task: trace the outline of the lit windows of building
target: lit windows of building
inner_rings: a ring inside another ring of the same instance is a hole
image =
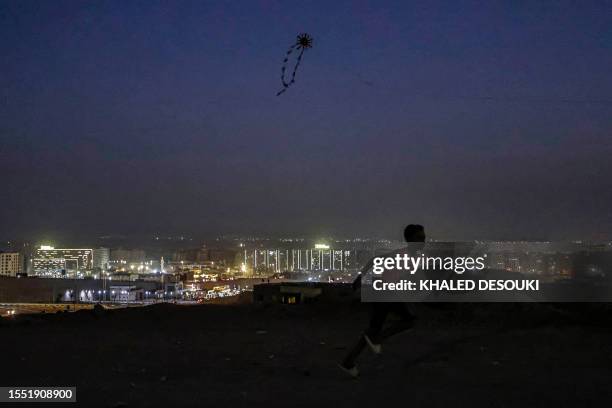
[[[51,246],[42,246],[34,252],[32,263],[34,274],[45,277],[55,277],[78,278],[83,277],[91,272],[93,264],[93,249],[81,249],[55,248]]]
[[[23,258],[21,254],[17,252],[0,252],[0,276],[16,277],[23,272]]]

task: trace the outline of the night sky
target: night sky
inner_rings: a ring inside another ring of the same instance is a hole
[[[423,223],[433,239],[612,239],[612,2],[550,2],[528,1],[488,2],[383,2],[169,1],[0,1],[0,168],[1,176],[0,234],[1,238],[82,237],[115,234],[183,233],[201,237],[221,234],[373,236],[399,238],[405,222]],[[306,52],[294,86],[279,98],[281,59],[300,31],[314,36],[314,47]]]

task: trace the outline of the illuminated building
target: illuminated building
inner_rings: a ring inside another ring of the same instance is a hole
[[[350,250],[335,249],[323,244],[317,244],[311,249],[264,249],[244,250],[242,257],[242,264],[252,269],[254,274],[269,273],[277,273],[287,271],[293,272],[306,271],[344,271],[355,268],[354,251]]]
[[[41,246],[39,249],[35,250],[32,261],[34,274],[41,276],[54,277],[81,277],[91,271],[93,264],[93,249],[57,249],[51,246]]]
[[[110,287],[110,300],[114,302],[120,303],[124,303],[138,301],[143,301],[145,298],[145,290],[139,287],[131,285],[114,285]]]
[[[23,272],[23,258],[21,254],[17,252],[0,252],[0,276],[6,276],[15,277]]]
[[[107,248],[98,248],[93,250],[93,256],[92,254],[93,263],[92,265],[94,270],[100,269],[98,270],[106,271],[108,268],[110,260],[110,250]]]

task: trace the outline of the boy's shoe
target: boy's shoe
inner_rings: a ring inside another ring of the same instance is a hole
[[[382,346],[381,344],[377,344],[372,341],[367,334],[364,334],[363,336],[366,342],[374,354],[380,355],[382,352]]]
[[[341,370],[353,378],[357,378],[359,375],[359,369],[358,371],[356,364],[351,367],[346,367],[343,363],[339,363],[338,366]]]

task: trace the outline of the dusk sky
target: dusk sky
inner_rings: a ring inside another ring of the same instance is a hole
[[[612,3],[604,1],[411,2],[141,1],[0,1],[0,168],[1,176],[0,238],[30,238],[53,235],[88,237],[109,234],[183,233],[201,237],[221,234],[373,236],[399,238],[404,223],[423,223],[433,239],[612,239]],[[300,32],[312,34],[315,46],[306,52],[293,86],[280,97],[280,71],[284,54]]]

